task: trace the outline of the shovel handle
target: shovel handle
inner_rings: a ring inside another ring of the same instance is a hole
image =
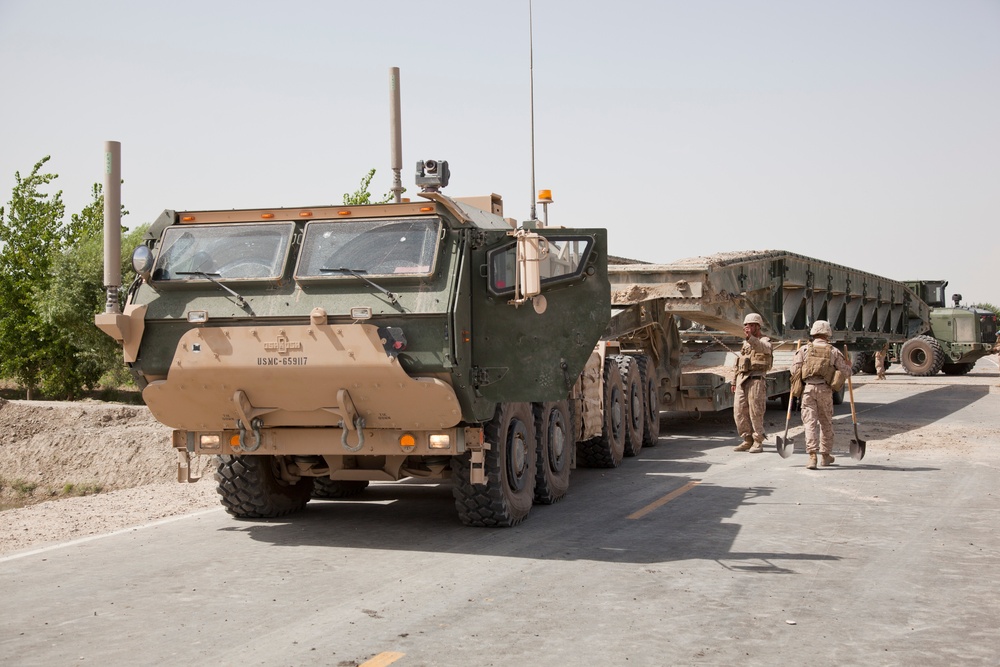
[[[851,375],[848,375],[847,379],[849,390],[850,402],[852,417],[852,422],[856,427],[857,423],[855,405],[853,390],[853,385]],[[848,352],[846,342],[844,348],[845,358],[849,358],[847,356]]]

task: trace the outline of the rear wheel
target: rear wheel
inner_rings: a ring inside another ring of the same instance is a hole
[[[577,444],[578,464],[588,467],[613,468],[620,466],[624,454],[625,440],[625,402],[621,376],[614,359],[610,357],[605,360],[603,376],[603,398],[602,433],[599,437]]]
[[[652,446],[658,443],[660,431],[660,415],[658,393],[658,381],[651,359],[644,355],[640,355],[635,358],[639,368],[644,397],[644,415],[643,446]]]
[[[459,516],[463,523],[470,526],[513,526],[522,521],[531,509],[534,497],[536,457],[536,440],[533,417],[530,405],[526,403],[506,403],[498,406],[495,416],[485,427],[485,437],[492,447],[484,452],[484,472],[486,480],[484,485],[472,484],[470,478],[470,453],[452,459],[453,494]]]
[[[973,363],[945,363],[942,368],[943,372],[948,375],[965,375],[971,371],[975,364]]]
[[[271,518],[285,515],[303,509],[310,498],[313,487],[313,478],[304,477],[293,483],[282,480],[280,474],[280,462],[278,457],[268,455],[234,456],[218,456],[215,477],[222,504],[228,513],[238,518]]]
[[[561,499],[568,491],[572,449],[575,443],[571,416],[568,400],[533,405],[534,423],[537,436],[537,453],[534,496],[534,502],[541,504],[551,504]]]
[[[369,485],[369,481],[365,480],[361,481],[353,480],[332,480],[327,477],[318,477],[314,479],[314,484],[312,492],[312,498],[319,499],[335,499],[353,497],[363,492]]]
[[[944,353],[937,340],[929,336],[921,335],[908,340],[903,345],[900,351],[899,360],[906,372],[911,375],[918,376],[929,376],[938,373],[944,365],[945,361]]]
[[[853,356],[852,365],[852,373],[857,374],[863,372],[870,373],[874,373],[874,358],[872,354],[865,352],[855,352]],[[868,370],[869,365],[872,370]]]
[[[643,445],[643,434],[645,418],[644,394],[638,365],[633,357],[626,355],[619,355],[614,358],[622,379],[625,413],[625,437],[624,456],[637,456]]]

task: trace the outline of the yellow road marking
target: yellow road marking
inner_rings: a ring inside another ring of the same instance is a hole
[[[638,519],[692,489],[700,483],[700,479],[689,483],[681,487],[653,502],[641,509],[626,517],[628,519]]]
[[[369,660],[361,664],[359,667],[384,667],[405,656],[405,653],[393,652],[382,652]]]

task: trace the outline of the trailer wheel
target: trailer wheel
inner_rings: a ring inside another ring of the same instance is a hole
[[[644,397],[644,413],[643,446],[652,446],[658,443],[660,431],[660,416],[658,390],[658,381],[650,358],[645,355],[640,355],[635,358],[639,368]]]
[[[294,483],[288,483],[280,478],[280,465],[278,457],[267,455],[233,456],[218,456],[215,477],[222,504],[228,513],[237,518],[271,518],[285,515],[303,509],[309,500],[313,487],[313,478],[305,477]]]
[[[499,405],[494,418],[485,425],[485,437],[491,446],[484,454],[484,472],[487,482],[483,485],[472,484],[470,478],[470,452],[452,459],[453,493],[459,517],[465,525],[507,527],[520,523],[530,511],[534,497],[536,453],[536,439],[531,408],[528,403],[505,403]]]
[[[609,357],[605,361],[603,376],[603,398],[602,435],[585,442],[578,443],[577,451],[579,464],[587,467],[614,468],[619,466],[624,455],[625,439],[625,401],[621,375],[613,358]]]
[[[539,504],[552,504],[564,497],[568,490],[571,465],[572,448],[575,444],[573,424],[568,401],[562,401],[533,404],[534,424],[537,437],[537,454],[535,478],[534,501]]]
[[[645,421],[645,409],[644,392],[638,365],[633,357],[626,355],[619,355],[614,358],[622,379],[625,413],[624,419],[625,423],[624,433],[625,437],[624,455],[629,457],[636,456],[643,446],[643,433]]]
[[[971,371],[975,364],[973,363],[945,363],[942,368],[942,369],[945,374],[954,376],[967,374]]]
[[[369,481],[365,480],[332,480],[327,477],[315,477],[312,494],[312,498],[317,499],[336,499],[352,497],[362,493],[369,485]]]
[[[852,374],[858,374],[862,372],[870,373],[874,373],[874,356],[865,352],[856,352],[853,354],[852,367]],[[868,370],[869,364],[872,370]]]
[[[906,372],[911,375],[918,376],[928,376],[937,374],[944,367],[945,358],[943,350],[937,340],[929,336],[920,335],[906,341],[900,351],[899,360]]]

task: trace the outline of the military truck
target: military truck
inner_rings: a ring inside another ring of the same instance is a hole
[[[962,294],[953,295],[953,306],[948,308],[944,298],[948,281],[910,281],[905,284],[931,308],[929,316],[929,328],[903,343],[893,347],[893,353],[909,374],[920,376],[933,375],[941,371],[949,375],[963,375],[971,371],[978,359],[991,353],[996,338],[997,326],[996,315],[990,311],[961,306]]]
[[[216,455],[216,478],[223,505],[234,517],[273,517],[301,509],[311,497],[336,498],[358,494],[374,480],[452,479],[457,512],[466,525],[511,526],[524,519],[533,503],[551,504],[565,495],[582,413],[581,376],[610,317],[606,229],[525,229],[504,218],[500,196],[454,200],[441,193],[450,173],[445,161],[418,162],[417,182],[423,201],[376,205],[163,212],[132,256],[136,275],[119,313],[112,304],[95,322],[123,345],[125,359],[154,417],[172,428],[182,476],[190,476],[191,456]],[[616,356],[601,360],[601,373],[638,379],[646,361]],[[589,463],[610,464],[598,444],[582,450]],[[619,402],[613,423],[620,437],[623,414]]]

